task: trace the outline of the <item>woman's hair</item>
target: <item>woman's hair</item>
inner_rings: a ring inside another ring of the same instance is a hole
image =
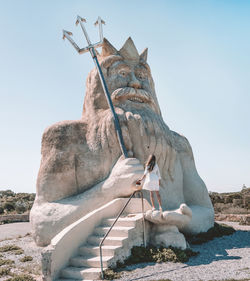
[[[155,155],[152,154],[150,155],[149,156],[146,163],[147,170],[150,172],[152,171],[156,163],[156,159]]]

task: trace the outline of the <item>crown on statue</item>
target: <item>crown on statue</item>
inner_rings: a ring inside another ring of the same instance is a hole
[[[105,59],[106,57],[113,56],[120,56],[124,58],[126,60],[136,61],[137,62],[142,61],[146,62],[147,60],[147,54],[148,48],[145,48],[141,54],[139,56],[139,54],[131,37],[129,37],[126,41],[123,46],[119,51],[105,38],[103,39],[102,48],[102,52],[100,56],[101,60]]]

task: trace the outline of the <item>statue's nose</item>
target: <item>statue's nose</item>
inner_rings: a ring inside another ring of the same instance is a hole
[[[140,89],[141,88],[141,84],[140,82],[136,77],[134,73],[131,73],[131,79],[129,83],[129,87],[132,87],[136,89]]]

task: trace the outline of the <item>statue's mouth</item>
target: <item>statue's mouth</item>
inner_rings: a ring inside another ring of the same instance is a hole
[[[125,98],[127,99],[127,100],[138,103],[143,103],[146,101],[141,98],[137,96],[129,96]]]
[[[132,102],[141,104],[146,103],[151,103],[153,102],[151,97],[149,93],[142,89],[138,89],[127,87],[123,88],[116,89],[112,94],[111,97],[113,102],[116,103],[117,101],[121,102],[123,101],[127,101],[127,100]]]

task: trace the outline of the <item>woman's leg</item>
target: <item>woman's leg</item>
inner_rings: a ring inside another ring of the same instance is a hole
[[[159,205],[161,211],[162,209],[161,199],[159,191],[155,191],[155,192],[157,196],[157,198]]]
[[[155,210],[154,200],[153,196],[153,192],[151,190],[150,193],[150,198],[153,210],[154,208]]]

